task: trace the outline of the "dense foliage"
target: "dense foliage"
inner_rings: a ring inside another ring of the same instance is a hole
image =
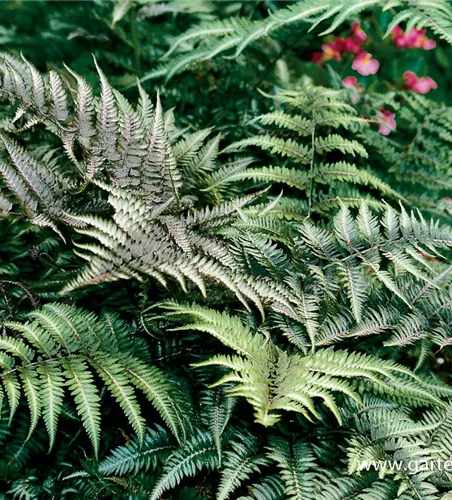
[[[452,196],[452,7],[447,0],[303,0],[299,2],[182,0],[123,0],[116,2],[1,2],[0,7],[1,78],[0,83],[0,466],[2,498],[33,499],[123,498],[165,500],[451,499],[452,489]]]

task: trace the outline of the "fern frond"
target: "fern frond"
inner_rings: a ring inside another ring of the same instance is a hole
[[[300,500],[305,498],[314,497],[318,486],[317,482],[318,474],[308,470],[316,467],[314,456],[308,445],[301,442],[296,442],[292,445],[282,439],[275,438],[270,441],[268,448],[268,454],[269,458],[275,461],[280,471],[280,475],[285,485],[285,490],[286,498],[293,500]]]
[[[215,446],[209,433],[200,431],[187,441],[184,447],[176,450],[170,455],[167,461],[162,474],[158,479],[150,498],[154,500],[160,499],[163,493],[179,484],[184,477],[192,477],[200,470],[204,468],[212,470],[218,466],[218,459]]]
[[[94,374],[104,381],[106,388],[115,398],[141,442],[144,437],[144,421],[140,413],[140,406],[135,395],[134,386],[143,391],[178,437],[182,440],[181,433],[184,426],[181,416],[180,399],[177,395],[177,390],[162,372],[129,353],[130,341],[112,342],[111,333],[118,329],[118,337],[125,335],[124,325],[118,318],[110,317],[109,321],[101,320],[91,313],[74,307],[57,304],[48,304],[40,311],[29,313],[29,321],[25,323],[6,323],[7,328],[13,332],[12,336],[2,337],[0,351],[11,353],[12,366],[5,367],[0,375],[7,393],[11,420],[19,404],[21,387],[26,397],[31,415],[30,436],[42,414],[49,436],[51,448],[55,440],[58,418],[63,409],[64,387],[68,387],[86,431],[93,445],[96,455],[99,447],[101,401],[98,389],[94,382]],[[21,334],[23,339],[14,337],[14,333]],[[26,339],[32,347],[27,346]]]
[[[310,160],[309,149],[305,146],[299,144],[291,139],[287,140],[273,137],[269,135],[256,136],[258,137],[243,140],[232,144],[223,150],[223,153],[234,151],[239,151],[248,146],[257,146],[264,150],[267,150],[273,153],[279,154],[284,157],[288,157],[293,159],[298,163],[307,164]]]
[[[232,449],[225,452],[225,458],[222,470],[220,482],[216,498],[219,500],[227,500],[231,495],[241,484],[245,480],[249,479],[251,474],[260,472],[261,467],[268,464],[268,459],[262,454],[257,453],[257,444],[255,439],[247,435],[243,435],[233,441],[231,444]]]
[[[156,429],[147,428],[143,441],[136,439],[127,445],[121,446],[112,451],[110,455],[99,463],[99,473],[105,476],[125,476],[131,474],[136,474],[141,471],[147,472],[149,470],[155,468],[158,460],[162,461],[166,459],[174,447],[171,443],[170,437],[163,427],[156,426]]]
[[[100,432],[100,397],[97,389],[93,383],[93,376],[89,373],[87,364],[82,359],[72,358],[73,359],[63,361],[62,365],[65,370],[69,389],[75,401],[78,413],[80,417],[93,446],[96,457],[98,453]]]
[[[161,305],[167,312],[168,317],[191,317],[193,322],[176,329],[196,330],[208,333],[236,352],[240,356],[232,358],[218,356],[206,361],[196,363],[199,367],[217,365],[227,367],[234,370],[214,385],[232,382],[234,386],[228,391],[231,395],[245,397],[254,408],[256,421],[267,426],[274,425],[281,417],[279,410],[294,411],[300,413],[310,420],[311,416],[321,418],[320,414],[315,405],[315,399],[319,397],[341,423],[341,419],[335,398],[335,393],[339,392],[358,402],[360,397],[346,379],[369,380],[376,392],[393,387],[395,399],[401,398],[407,401],[422,400],[424,404],[443,404],[437,396],[431,395],[429,391],[415,375],[400,365],[361,354],[351,353],[346,351],[320,350],[307,356],[289,355],[279,349],[269,338],[265,339],[261,334],[249,332],[236,318],[197,306],[185,306],[166,302]]]
[[[381,9],[397,7],[402,9],[395,15],[386,34],[390,33],[394,26],[406,21],[408,31],[414,27],[422,28],[429,27],[440,37],[452,43],[451,21],[452,11],[446,0],[422,0],[414,4],[409,0],[394,3],[386,0],[352,0],[342,1],[333,5],[326,0],[311,0],[296,3],[286,8],[278,9],[263,19],[251,22],[242,18],[226,21],[208,21],[189,30],[176,39],[165,55],[167,57],[172,54],[182,45],[186,43],[190,45],[195,41],[205,39],[205,43],[178,58],[173,56],[173,60],[160,66],[154,71],[143,77],[142,81],[163,76],[168,80],[181,71],[202,61],[206,61],[224,52],[231,51],[235,58],[241,55],[245,49],[266,37],[273,36],[280,30],[287,29],[288,25],[304,23],[311,26],[311,30],[328,22],[329,26],[320,35],[329,34],[338,28],[342,23],[355,17],[364,10],[377,7]]]
[[[218,387],[214,389],[205,391],[200,398],[201,402],[201,406],[203,413],[206,417],[208,422],[208,427],[212,435],[216,448],[218,457],[218,461],[220,468],[222,463],[222,442],[221,437],[227,426],[236,403],[236,398],[227,397],[227,395],[224,387]]]

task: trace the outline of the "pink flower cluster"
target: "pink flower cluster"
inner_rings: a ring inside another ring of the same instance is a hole
[[[430,90],[435,89],[438,87],[436,82],[430,77],[418,77],[415,73],[410,71],[406,71],[403,75],[403,79],[407,80],[403,88],[421,94],[427,94]]]
[[[402,48],[421,48],[426,50],[430,50],[436,47],[436,42],[433,40],[427,38],[425,34],[426,30],[413,28],[407,33],[404,32],[400,26],[395,26],[392,31],[392,36],[395,43],[397,47]]]
[[[379,69],[379,61],[373,58],[371,54],[362,49],[362,44],[366,41],[367,36],[358,23],[353,23],[350,27],[352,35],[346,38],[337,37],[329,43],[322,45],[322,52],[315,52],[312,58],[313,62],[321,64],[329,60],[340,60],[342,52],[350,52],[355,54],[352,65],[352,69],[365,76],[377,73]],[[402,48],[411,47],[429,50],[436,46],[436,42],[426,37],[426,30],[413,28],[406,34],[399,25],[392,29],[392,35],[397,47]],[[402,75],[406,82],[403,88],[423,95],[438,87],[436,83],[431,77],[419,77],[413,72],[407,71]],[[379,125],[379,132],[383,135],[388,135],[396,128],[395,113],[382,109],[376,113],[375,118]],[[346,88],[354,88],[358,93],[365,89],[359,84],[356,77],[348,76],[343,79],[343,83]],[[360,99],[356,93],[351,98],[355,103]]]
[[[379,63],[376,59],[372,59],[371,55],[363,50],[361,46],[365,41],[367,36],[358,23],[353,23],[350,27],[352,35],[346,38],[338,37],[326,44],[322,45],[322,52],[315,52],[312,57],[312,61],[320,64],[328,60],[340,60],[343,52],[351,52],[356,54],[352,67],[362,75],[375,74],[379,68]]]

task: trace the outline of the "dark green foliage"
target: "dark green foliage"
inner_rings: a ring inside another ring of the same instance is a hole
[[[2,499],[106,498],[186,500],[447,499],[452,489],[452,472],[443,466],[452,457],[450,368],[452,360],[451,102],[448,96],[452,34],[452,9],[445,0],[375,0],[275,2],[243,2],[123,0],[112,2],[5,2],[1,5],[0,166],[0,471]],[[365,90],[344,88],[347,58],[318,65],[310,62],[313,52],[359,20],[369,35],[364,49],[379,53],[381,73],[367,77]],[[397,54],[389,33],[400,24],[405,30],[425,28],[438,44],[436,50]],[[427,67],[441,84],[431,97],[402,89],[401,72]],[[378,132],[378,110],[396,112],[397,128],[386,136]]]

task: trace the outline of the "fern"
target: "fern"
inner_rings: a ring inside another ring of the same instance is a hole
[[[281,475],[286,486],[285,491],[286,497],[292,500],[296,500],[313,496],[317,487],[316,480],[320,479],[314,472],[306,472],[311,468],[315,467],[314,457],[307,445],[300,442],[295,443],[292,447],[285,441],[276,439],[269,445],[269,455],[278,465],[281,470]]]
[[[155,430],[148,428],[142,442],[137,439],[125,446],[121,446],[112,451],[110,455],[100,462],[98,468],[98,473],[104,476],[124,476],[130,474],[136,474],[140,471],[147,471],[156,466],[158,460],[164,460],[170,453],[173,448],[168,435],[164,428],[157,426]],[[79,473],[72,474],[67,479],[77,477],[88,477],[88,472]]]
[[[218,242],[194,233],[188,224],[200,221],[195,213],[187,216],[182,210],[179,190],[182,185],[180,170],[176,162],[181,166],[189,164],[195,157],[207,132],[203,132],[196,140],[182,139],[174,145],[174,153],[167,134],[161,106],[158,99],[152,119],[146,118],[144,110],[133,111],[121,95],[113,93],[99,67],[102,91],[99,103],[93,103],[92,89],[72,72],[78,83],[74,129],[79,131],[66,142],[65,129],[59,131],[69,158],[74,160],[72,141],[77,139],[85,157],[83,171],[87,179],[109,195],[108,201],[115,211],[114,220],[105,220],[97,216],[70,213],[53,202],[53,208],[63,221],[81,227],[80,232],[98,240],[100,245],[85,243],[76,245],[84,252],[80,254],[90,261],[90,265],[74,280],[65,287],[65,292],[84,285],[130,277],[138,278],[141,273],[155,278],[166,287],[166,274],[178,280],[182,288],[186,290],[185,278],[192,280],[205,295],[204,277],[208,277],[222,282],[244,302],[246,297],[261,307],[261,300],[269,296],[264,284],[243,282],[232,262],[223,263],[227,247]],[[80,124],[93,122],[95,105],[100,108],[97,122],[102,127],[97,135],[87,133],[80,135]],[[226,204],[215,210],[215,218],[228,217],[234,204]],[[105,175],[111,175],[115,186],[95,179],[101,166],[105,166]],[[57,198],[62,196],[61,189],[49,187],[51,195]],[[14,97],[18,97],[18,87],[4,88]],[[238,206],[242,206],[254,198],[250,197],[235,201]],[[21,192],[12,186],[19,201],[26,202]],[[23,172],[28,175],[27,165],[35,164],[26,157]],[[141,92],[141,106],[149,99]],[[121,125],[119,132],[115,126],[117,115]],[[113,154],[111,150],[116,143],[119,150]],[[42,225],[45,215],[36,217]],[[47,120],[48,116],[38,113],[42,120]],[[113,94],[117,97],[118,103],[113,102]],[[285,303],[285,298],[280,296],[279,300]],[[276,288],[272,297],[279,293]],[[14,76],[13,70],[7,69]]]
[[[446,308],[450,301],[449,282],[450,278],[447,253],[450,242],[450,230],[403,209],[400,215],[388,206],[382,217],[378,218],[371,212],[367,204],[362,204],[357,217],[344,205],[334,218],[333,229],[327,230],[306,221],[298,226],[298,233],[285,232],[284,226],[278,225],[273,228],[250,219],[236,224],[236,229],[224,233],[231,239],[240,241],[240,252],[250,272],[283,281],[291,302],[290,308],[272,307],[278,314],[273,316],[270,323],[305,353],[311,347],[327,345],[366,335],[382,335],[388,346],[410,332],[418,332],[411,341],[430,339],[443,346],[448,345]],[[444,262],[431,267],[422,256],[426,253],[440,255]],[[293,276],[301,271],[303,279]],[[425,330],[418,327],[423,324],[430,326]],[[387,336],[392,331],[395,337]],[[445,251],[444,257],[438,252]]]
[[[387,361],[378,360],[368,356],[348,353],[344,351],[320,350],[309,356],[289,355],[282,351],[268,338],[259,333],[251,334],[236,318],[197,306],[185,306],[169,302],[161,304],[163,308],[169,310],[168,316],[188,316],[193,318],[193,322],[177,329],[193,329],[212,335],[237,353],[231,356],[219,355],[196,364],[201,367],[220,366],[232,371],[218,381],[216,385],[232,382],[236,385],[228,391],[231,395],[245,397],[255,410],[255,421],[270,427],[280,420],[282,410],[299,412],[309,420],[313,417],[321,419],[321,415],[315,406],[315,398],[319,398],[335,416],[340,424],[341,420],[334,393],[341,393],[356,401],[360,401],[359,395],[346,380],[347,378],[362,377],[372,382],[366,390],[375,390],[377,394],[383,388],[393,387],[393,396],[397,399],[408,401],[422,401],[426,404],[443,404],[424,387],[417,377],[401,366]]]
[[[167,490],[173,487],[181,481],[182,477],[187,477],[194,476],[196,472],[203,468],[211,469],[217,466],[217,457],[215,451],[215,447],[209,434],[201,434],[187,441],[185,447],[180,450],[176,450],[168,459],[162,475],[158,480],[152,492],[151,498],[157,500]]]
[[[217,495],[217,500],[225,500],[231,497],[231,494],[252,474],[260,471],[260,467],[268,463],[265,457],[256,452],[258,449],[256,441],[249,436],[244,436],[242,439],[238,438],[231,444],[231,450],[226,452],[226,456]]]
[[[94,373],[100,376],[106,388],[117,401],[141,442],[144,438],[144,422],[134,388],[142,389],[146,396],[155,406],[177,437],[182,440],[184,431],[181,425],[181,411],[177,402],[177,390],[161,371],[154,367],[150,367],[138,352],[134,355],[125,325],[116,316],[108,314],[98,319],[91,313],[69,306],[48,303],[42,309],[30,313],[26,323],[10,322],[4,324],[12,334],[2,337],[1,343],[3,371],[1,377],[8,399],[11,421],[17,409],[21,392],[25,395],[30,412],[30,435],[34,431],[41,413],[49,435],[50,449],[54,446],[59,416],[62,412],[66,386],[74,399],[78,414],[97,454],[99,447],[101,398],[93,378]]]
[[[226,391],[221,387],[207,391],[201,397],[202,407],[202,412],[205,416],[207,420],[209,430],[214,440],[217,452],[219,466],[222,466],[222,457],[223,453],[222,446],[222,436],[230,420],[236,402],[235,398],[227,397]]]
[[[450,129],[451,112],[449,108],[443,104],[439,105],[424,96],[403,92],[399,94],[392,93],[388,96],[401,118],[406,121],[411,131],[406,128],[402,121],[401,135],[406,136],[399,142],[390,142],[374,131],[368,129],[363,136],[364,143],[372,156],[376,160],[375,165],[384,177],[387,183],[394,187],[408,202],[427,213],[448,220],[448,207],[442,200],[447,194],[450,189],[451,182],[448,170],[450,137],[444,131]],[[377,94],[372,100],[375,105],[380,101],[381,96]],[[391,166],[389,173],[387,168],[388,162]],[[436,200],[433,204],[430,200]]]
[[[326,189],[330,189],[330,196],[337,192],[334,202],[342,198],[343,203],[350,203],[348,197],[341,198],[339,189],[342,183],[349,183],[376,190],[379,194],[391,199],[404,200],[403,196],[369,169],[361,169],[359,165],[345,161],[349,158],[368,158],[368,152],[361,143],[336,133],[329,132],[340,127],[351,128],[363,128],[367,121],[355,116],[355,110],[339,99],[342,91],[333,91],[329,89],[308,88],[300,92],[281,92],[275,100],[289,106],[288,110],[265,114],[256,118],[251,122],[276,127],[276,130],[266,131],[260,130],[258,135],[232,144],[226,148],[225,152],[240,151],[245,147],[256,146],[275,155],[293,160],[296,165],[274,166],[229,171],[221,179],[221,185],[212,174],[210,182],[212,189],[227,189],[231,182],[248,179],[270,183],[281,183],[306,192],[309,200],[308,215],[312,210],[324,212],[321,201]],[[329,161],[328,153],[337,151],[345,155],[344,161]],[[281,139],[279,135],[296,134],[299,138]],[[293,108],[304,113],[295,115],[289,112]],[[299,163],[307,166],[301,168]]]
[[[131,498],[276,500],[291,499],[446,499],[452,487],[452,476],[443,466],[452,454],[450,434],[451,288],[450,174],[451,118],[445,75],[452,36],[452,10],[446,0],[349,0],[345,1],[307,0],[289,3],[118,0],[42,7],[39,2],[2,3],[0,110],[0,365],[0,472],[7,498]],[[381,62],[377,76],[359,77],[357,89],[344,88],[353,51],[345,51],[340,61],[309,63],[313,50],[350,39],[349,23],[363,28],[368,37],[359,47]],[[401,51],[385,38],[395,28],[428,30],[429,46],[439,45],[435,51]],[[427,96],[401,89],[401,67],[431,74],[439,88]],[[394,112],[397,125],[387,137],[378,131],[378,109]]]

